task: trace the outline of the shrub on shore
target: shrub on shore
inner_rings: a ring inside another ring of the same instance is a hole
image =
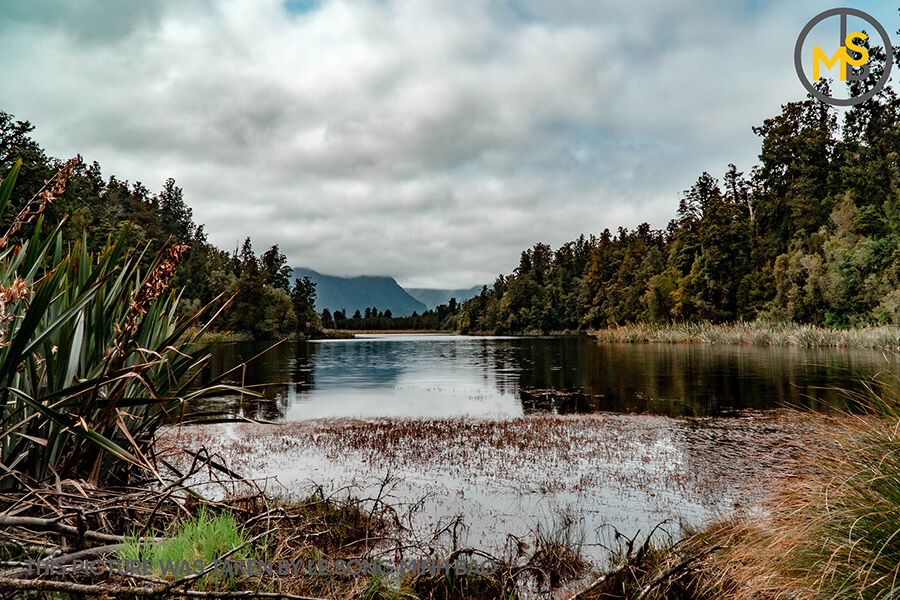
[[[126,480],[136,469],[144,475],[156,473],[148,457],[157,427],[168,420],[189,418],[187,410],[191,399],[230,388],[223,386],[194,387],[193,376],[209,357],[209,345],[198,344],[200,332],[194,328],[201,313],[185,318],[176,317],[179,296],[167,287],[185,246],[165,246],[145,272],[139,267],[140,257],[125,253],[124,235],[97,254],[88,252],[86,241],[64,248],[60,227],[45,237],[40,213],[62,190],[81,159],[73,159],[21,210],[0,242],[0,475],[0,489],[20,489],[50,477],[82,479],[92,484]],[[19,166],[18,162],[0,185],[0,215],[7,209]],[[32,238],[17,245],[12,236],[22,225],[35,221]]]

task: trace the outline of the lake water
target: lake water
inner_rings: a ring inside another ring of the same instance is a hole
[[[229,382],[248,385],[268,384],[262,400],[226,396],[208,404],[204,408],[234,411],[253,419],[292,420],[329,417],[509,417],[546,412],[557,414],[609,412],[683,416],[727,416],[746,409],[765,410],[788,407],[805,407],[821,410],[846,407],[846,396],[839,389],[860,389],[859,380],[887,379],[898,371],[897,355],[874,350],[767,347],[687,344],[600,344],[588,337],[539,337],[517,338],[393,334],[389,335],[360,335],[355,339],[281,343],[230,376]],[[212,359],[208,374],[220,373],[260,354],[272,344],[248,343],[225,344]]]
[[[228,376],[231,383],[262,387],[263,398],[224,396],[194,408],[229,411],[264,423],[172,430],[169,441],[208,448],[276,493],[302,495],[317,485],[331,493],[352,493],[359,497],[387,496],[422,540],[458,521],[460,541],[499,552],[511,534],[524,538],[566,515],[574,516],[591,556],[600,558],[616,530],[631,536],[666,520],[675,529],[680,521],[695,523],[757,501],[781,460],[796,451],[792,443],[810,433],[812,417],[783,409],[800,407],[822,412],[849,407],[841,388],[860,390],[860,380],[890,380],[898,367],[896,355],[880,351],[696,345],[604,345],[585,337],[496,338],[437,335],[363,335],[355,339],[281,343]],[[222,372],[256,356],[269,346],[255,342],[224,345],[214,356],[206,376]]]

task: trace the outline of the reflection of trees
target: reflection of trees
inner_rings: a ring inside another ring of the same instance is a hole
[[[452,370],[501,393],[518,395],[526,412],[585,413],[599,411],[632,412],[693,416],[726,415],[736,410],[803,406],[819,410],[834,406],[845,406],[844,396],[831,387],[861,388],[854,380],[888,367],[879,353],[861,350],[806,349],[739,346],[641,344],[599,344],[587,337],[497,339],[487,338],[421,341],[284,342],[230,375],[226,382],[260,387],[263,398],[229,396],[205,401],[201,409],[236,412],[255,419],[281,420],[290,406],[315,389],[340,388],[366,390],[393,388],[405,371],[438,377]],[[225,344],[215,352],[201,378],[207,380],[261,353],[269,345],[256,342]]]
[[[846,406],[845,395],[833,388],[861,389],[857,381],[879,370],[880,354],[867,351],[812,350],[808,349],[736,346],[643,344],[599,344],[590,339],[578,338],[542,339],[521,339],[516,360],[523,366],[519,376],[520,396],[526,411],[589,412],[600,410],[678,415],[721,415],[744,409],[769,409],[790,406],[820,410]]]
[[[262,394],[261,398],[233,395],[204,400],[201,406],[203,410],[224,412],[241,415],[248,418],[267,420],[278,420],[283,419],[289,407],[297,398],[310,388],[313,382],[315,355],[318,350],[316,345],[303,342],[283,342],[276,345],[266,342],[239,342],[221,345],[213,354],[201,376],[206,382],[247,362],[230,373],[223,382],[249,387]]]

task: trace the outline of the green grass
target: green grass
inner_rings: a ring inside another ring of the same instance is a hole
[[[193,566],[196,560],[204,566],[246,543],[246,537],[231,514],[226,512],[213,516],[202,506],[196,518],[182,522],[174,536],[160,541],[127,541],[120,552],[120,560],[150,560],[156,576],[163,576],[159,565],[166,563],[179,564],[184,561]],[[235,578],[229,574],[212,572],[200,578],[198,585],[205,589],[234,589]],[[231,561],[252,558],[250,550],[245,547],[228,556],[226,560]],[[168,574],[164,576],[168,579],[177,579],[178,575]]]

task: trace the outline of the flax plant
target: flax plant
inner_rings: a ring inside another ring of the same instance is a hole
[[[163,422],[196,417],[188,412],[192,399],[231,388],[221,385],[195,386],[196,373],[209,357],[210,345],[199,344],[201,312],[188,318],[176,318],[178,295],[167,286],[184,246],[167,246],[143,274],[139,267],[140,257],[127,252],[123,240],[111,241],[97,255],[87,251],[85,241],[64,248],[60,227],[45,236],[40,211],[64,190],[65,182],[80,163],[80,158],[68,162],[18,215],[9,230],[0,240],[0,489],[21,489],[50,477],[81,480],[94,485],[124,481],[135,474],[156,476],[151,453],[154,433]],[[7,208],[20,165],[19,161],[0,185],[0,217]],[[21,244],[11,237],[24,223],[35,220],[34,234]]]

